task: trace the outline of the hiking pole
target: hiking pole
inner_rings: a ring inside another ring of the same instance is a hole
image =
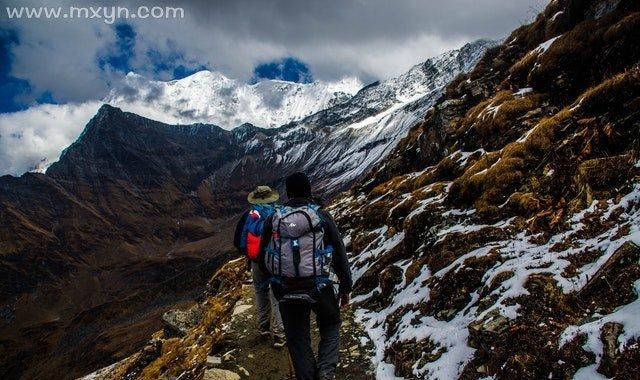
[[[288,355],[289,373],[289,379],[291,380],[295,380],[295,376],[294,374],[292,360],[290,352],[287,350]]]

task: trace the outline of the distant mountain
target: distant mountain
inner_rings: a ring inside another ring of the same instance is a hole
[[[52,163],[58,160],[62,151],[80,135],[84,126],[104,102],[142,116],[170,124],[189,124],[198,122],[217,125],[225,129],[232,129],[247,122],[267,129],[300,120],[321,110],[348,100],[363,86],[356,78],[347,78],[334,82],[295,83],[277,80],[265,80],[252,84],[228,78],[221,73],[204,70],[179,80],[165,82],[150,80],[131,72],[101,101],[90,101],[78,104],[73,103],[60,105],[48,104],[38,105],[23,111],[0,115],[0,128],[2,135],[0,142],[0,174],[20,175],[28,171],[44,172]]]
[[[78,138],[45,173],[28,173],[19,177],[0,176],[0,337],[1,379],[38,379],[62,368],[69,379],[118,360],[139,347],[150,333],[159,327],[158,313],[189,299],[215,268],[232,253],[230,237],[237,216],[246,206],[246,193],[257,184],[266,183],[282,190],[285,175],[301,170],[309,172],[320,194],[328,199],[352,183],[383,158],[441,95],[446,82],[473,65],[492,42],[480,41],[419,64],[401,77],[363,88],[354,97],[296,122],[268,130],[247,123],[230,131],[211,124],[168,125],[103,104]],[[221,78],[211,73],[199,73],[194,78],[202,77],[202,94],[195,91],[201,83],[193,78],[180,81],[175,94],[189,93],[195,100],[209,96],[209,85]],[[261,82],[254,87],[261,89],[277,82]]]
[[[277,127],[291,122],[300,120],[321,110],[348,100],[363,86],[357,78],[348,78],[335,82],[296,83],[278,80],[262,80],[254,84],[250,84],[229,78],[218,72],[203,70],[182,79],[165,82],[149,80],[135,73],[129,73],[121,85],[110,92],[103,102],[140,115],[165,122],[186,124],[196,122],[200,122],[217,125],[225,129],[232,129],[244,123],[248,123],[265,128]]]

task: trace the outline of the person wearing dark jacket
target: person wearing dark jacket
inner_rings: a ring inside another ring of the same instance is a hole
[[[331,267],[339,279],[339,288],[337,296],[333,286],[325,286],[318,291],[315,284],[300,286],[309,286],[308,293],[314,295],[311,301],[287,299],[287,289],[273,282],[272,288],[279,303],[287,344],[298,380],[333,379],[337,365],[339,350],[339,337],[341,321],[340,308],[349,304],[352,285],[351,273],[344,244],[335,222],[329,213],[319,207],[317,213],[321,220],[324,234],[324,245],[333,247]],[[283,205],[295,208],[311,204],[321,206],[311,194],[311,187],[308,177],[303,173],[296,173],[286,178],[286,190],[289,200]],[[261,243],[260,256],[258,260],[261,270],[268,273],[265,263],[266,249],[270,242],[273,233],[272,216],[265,221]],[[317,362],[311,347],[310,328],[311,310],[315,313],[320,335]],[[301,288],[296,288],[297,293]]]

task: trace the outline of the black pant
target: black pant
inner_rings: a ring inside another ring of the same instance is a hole
[[[296,374],[297,380],[314,380],[321,376],[333,376],[338,362],[339,346],[339,337],[341,321],[338,300],[332,286],[326,286],[316,298],[316,303],[301,301],[282,300],[279,305],[288,347]],[[320,340],[318,348],[318,359],[317,364],[311,347],[310,326],[310,314],[311,310],[315,311],[317,324],[320,332]]]

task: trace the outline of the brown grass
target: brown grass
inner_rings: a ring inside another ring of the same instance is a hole
[[[500,151],[487,154],[472,166],[460,177],[454,181],[450,192],[449,199],[467,205],[473,204],[480,214],[489,215],[495,214],[498,210],[497,206],[505,202],[510,195],[521,185],[522,179],[528,176],[530,167],[539,161],[547,151],[551,149],[554,139],[560,128],[571,117],[571,112],[567,109],[563,109],[554,116],[541,120],[525,140],[511,143]]]
[[[637,99],[640,94],[640,69],[635,68],[614,76],[591,88],[584,92],[580,98],[580,112],[589,115],[596,115],[607,112],[611,112],[622,108],[631,103],[632,100]]]

